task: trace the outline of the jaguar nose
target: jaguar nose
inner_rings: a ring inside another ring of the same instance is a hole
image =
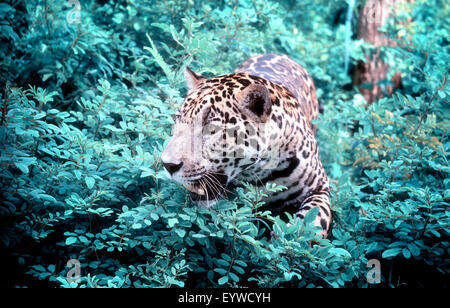
[[[177,171],[182,167],[183,163],[184,162],[176,163],[171,163],[162,161],[162,163],[165,168],[170,174],[171,175]]]

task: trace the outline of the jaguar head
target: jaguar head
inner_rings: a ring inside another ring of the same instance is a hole
[[[205,78],[186,67],[185,76],[189,90],[187,96],[177,112],[172,136],[162,153],[161,160],[170,177],[180,183],[191,192],[192,199],[196,201],[205,201],[216,200],[225,194],[227,184],[239,175],[245,169],[258,163],[266,152],[273,137],[273,131],[279,128],[275,123],[271,123],[272,102],[269,91],[260,78],[241,73],[211,78]]]

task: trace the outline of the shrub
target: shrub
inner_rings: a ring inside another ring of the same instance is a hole
[[[385,29],[393,38],[407,27],[411,34],[408,45],[382,48],[384,57],[394,71],[402,71],[403,89],[368,106],[357,90],[349,86],[351,78],[344,65],[346,51],[352,65],[372,50],[371,46],[353,39],[348,46],[344,42],[348,32],[341,17],[346,3],[319,1],[194,1],[87,1],[82,4],[79,24],[69,18],[78,8],[66,6],[66,1],[9,1],[0,4],[0,78],[2,87],[0,131],[1,223],[0,239],[13,275],[7,284],[11,286],[112,287],[213,287],[223,286],[367,287],[368,259],[377,259],[382,263],[382,285],[439,285],[449,273],[449,168],[448,68],[449,58],[445,10],[435,10],[439,5],[449,9],[442,1],[415,1],[413,25],[391,23]],[[271,51],[288,54],[305,66],[315,79],[325,111],[318,122],[321,156],[332,183],[333,231],[329,239],[317,239],[311,223],[317,213],[311,212],[300,222],[288,214],[276,217],[262,207],[264,193],[284,188],[268,184],[263,190],[246,183],[210,211],[193,205],[182,187],[167,178],[158,158],[170,136],[173,115],[186,94],[182,70],[187,64],[208,76],[230,72],[249,55]],[[71,258],[80,261],[81,278],[74,283],[65,279],[71,273],[67,263]],[[434,280],[425,280],[423,264]]]

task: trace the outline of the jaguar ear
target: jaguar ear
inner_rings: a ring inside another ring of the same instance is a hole
[[[189,89],[189,90],[195,87],[204,77],[198,74],[193,71],[187,66],[186,65],[184,72],[185,77],[187,85]]]
[[[257,122],[265,122],[269,119],[272,109],[272,105],[269,91],[265,86],[258,84],[252,84],[247,87],[241,92],[237,94],[237,98],[240,103],[241,109],[244,113]]]

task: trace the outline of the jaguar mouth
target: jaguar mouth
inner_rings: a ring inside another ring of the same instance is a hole
[[[197,185],[199,186],[191,185],[183,185],[185,188],[191,192],[202,196],[206,194],[205,188],[204,186],[206,185]]]
[[[220,197],[224,197],[226,193],[226,187],[228,176],[221,174],[206,173],[200,178],[183,185],[190,192],[190,196],[193,201],[215,200]]]

